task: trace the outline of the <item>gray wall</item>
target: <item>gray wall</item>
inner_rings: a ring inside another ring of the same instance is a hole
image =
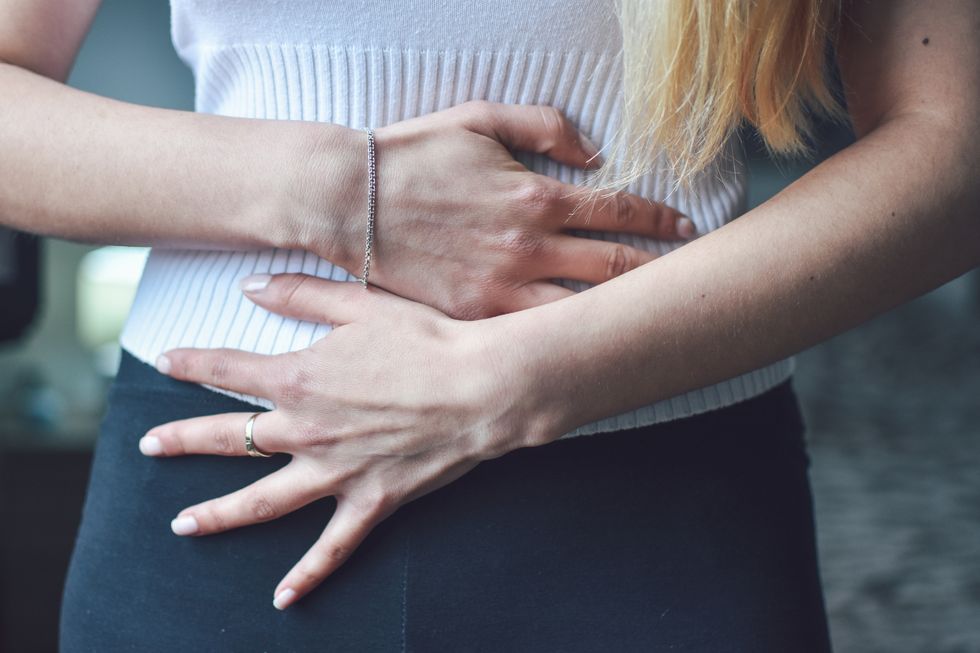
[[[41,402],[57,421],[41,420],[42,429],[32,430],[31,437],[45,446],[90,446],[104,400],[106,384],[93,368],[91,356],[78,341],[75,330],[75,280],[81,258],[95,246],[45,238],[42,274],[43,301],[40,318],[28,339],[16,345],[0,345],[0,426],[12,423],[26,400]],[[167,108],[193,110],[193,80],[189,70],[175,55],[169,36],[169,3],[165,0],[104,0],[89,35],[80,52],[68,83],[76,88],[126,101]],[[47,388],[36,399],[25,400],[27,384]]]

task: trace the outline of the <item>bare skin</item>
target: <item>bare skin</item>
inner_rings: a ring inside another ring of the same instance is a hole
[[[939,10],[913,0],[849,3],[839,55],[858,141],[819,166],[764,205],[696,241],[586,292],[524,311],[473,322],[459,321],[381,290],[293,275],[254,279],[250,299],[281,314],[341,325],[309,349],[273,358],[229,350],[173,350],[160,360],[159,369],[175,377],[269,397],[277,407],[255,422],[259,447],[292,455],[289,465],[239,492],[182,510],[175,527],[186,534],[205,535],[277,517],[323,496],[335,495],[339,506],[319,539],[274,590],[274,604],[284,609],[337,570],[378,522],[405,503],[450,482],[480,462],[522,447],[544,445],[577,426],[723,380],[797,352],[961,275],[980,263],[980,120],[980,4],[969,0],[949,1]],[[143,441],[144,452],[165,456],[192,454],[244,455],[239,435],[248,415],[229,414],[173,422],[152,429]]]
[[[311,251],[356,273],[361,266],[366,208],[366,138],[360,131],[325,123],[244,119],[146,107],[112,100],[63,85],[99,0],[0,0],[0,147],[0,225],[77,240],[185,248],[238,249],[277,247]],[[582,168],[597,165],[596,150],[560,112],[552,108],[473,102],[377,129],[381,184],[378,201],[388,236],[380,246],[371,281],[402,296],[426,303],[456,317],[477,318],[523,309],[572,294],[550,280],[564,277],[599,283],[653,259],[655,255],[636,248],[570,235],[572,229],[626,232],[660,239],[683,240],[694,236],[693,223],[668,206],[625,193],[591,213],[572,213],[581,189],[532,172],[514,160],[508,148],[545,154],[559,162]],[[453,185],[432,181],[453,178]]]

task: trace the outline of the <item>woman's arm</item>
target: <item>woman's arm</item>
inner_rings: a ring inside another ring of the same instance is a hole
[[[730,224],[617,279],[563,301],[485,322],[487,339],[505,339],[518,354],[505,359],[510,378],[523,379],[532,410],[543,419],[527,443],[544,443],[582,424],[733,377],[809,347],[962,274],[980,262],[980,4],[968,0],[935,4],[908,2],[855,2],[845,18],[840,60],[850,108],[859,141],[829,159],[769,201]]]
[[[3,0],[0,4],[0,222],[25,231],[86,241],[199,248],[297,247],[301,244],[290,217],[299,213],[296,184],[301,174],[302,152],[309,152],[311,131],[308,123],[236,119],[135,105],[76,90],[63,84],[99,4],[98,0]],[[340,181],[325,207],[331,216],[347,215],[360,200],[352,191],[361,188],[362,147],[356,147],[344,128],[326,125],[317,127],[335,155],[324,162],[323,177]],[[333,223],[324,219],[322,228],[329,231]],[[340,239],[324,238],[321,246]]]
[[[311,251],[354,272],[360,270],[367,208],[367,147],[365,133],[320,122],[235,118],[139,106],[75,90],[62,84],[99,3],[95,0],[0,0],[0,223],[27,231],[87,241],[208,249],[278,247]],[[515,161],[507,147],[546,154],[559,162],[578,167],[592,166],[595,149],[559,111],[551,107],[471,103],[377,129],[379,179],[377,252],[370,280],[392,291],[460,317],[475,318],[521,309],[571,294],[549,280],[567,276],[596,284],[652,259],[655,255],[629,246],[568,235],[568,229],[618,231],[656,238],[681,239],[694,236],[692,222],[664,205],[624,193],[589,216],[582,212],[570,218],[581,189],[531,172]]]

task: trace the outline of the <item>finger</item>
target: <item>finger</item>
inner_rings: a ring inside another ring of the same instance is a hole
[[[380,513],[365,514],[348,500],[338,499],[337,508],[320,538],[284,578],[275,590],[273,604],[278,609],[284,609],[312,590],[344,563],[374,527],[384,517]]]
[[[177,535],[208,535],[276,519],[296,510],[318,499],[329,495],[330,491],[319,478],[307,471],[302,471],[295,460],[284,467],[233,493],[186,508],[171,523],[172,531]]]
[[[340,325],[363,319],[372,311],[383,310],[397,304],[396,297],[375,286],[364,287],[360,283],[322,279],[314,276],[301,274],[284,274],[270,275],[263,274],[246,277],[240,281],[241,290],[251,301],[272,312],[301,320]]]
[[[605,282],[657,258],[656,254],[618,243],[567,235],[558,235],[545,264],[548,277],[578,280],[596,284]]]
[[[245,425],[254,413],[229,413],[174,421],[157,426],[149,430],[139,442],[140,451],[145,455],[159,457],[168,457],[195,454],[204,454],[230,456],[242,456],[248,454],[245,447]],[[260,414],[253,422],[253,445],[264,453],[285,452],[289,444],[280,434],[289,432],[278,411],[267,411]]]
[[[519,105],[479,102],[474,104],[469,129],[492,137],[513,149],[544,154],[559,162],[582,168],[593,168],[601,165],[598,148],[582,133],[577,129],[560,110],[548,105]]]
[[[156,365],[159,372],[180,380],[205,384],[248,395],[270,398],[274,391],[272,380],[282,364],[281,356],[270,356],[226,348],[204,349],[185,348],[169,350],[157,358]]]
[[[568,212],[558,216],[562,228],[630,233],[665,240],[690,240],[697,235],[693,221],[672,207],[630,193],[620,192],[605,196],[592,193],[587,189],[573,185],[563,184],[565,190],[561,195],[566,201],[564,207]]]
[[[575,292],[569,289],[550,282],[539,281],[527,284],[504,304],[504,312],[514,312],[556,301],[575,294]]]

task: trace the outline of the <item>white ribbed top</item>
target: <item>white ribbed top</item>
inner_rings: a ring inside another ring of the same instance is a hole
[[[534,2],[469,0],[329,1],[172,0],[172,35],[177,52],[195,73],[197,111],[240,117],[331,122],[354,128],[378,127],[476,99],[510,103],[547,104],[560,108],[600,147],[611,139],[618,122],[621,74],[620,35],[611,0],[538,0]],[[173,347],[229,347],[270,354],[305,348],[331,330],[329,326],[283,318],[255,306],[239,293],[237,280],[252,273],[302,272],[336,280],[354,280],[354,275],[310,253],[277,249],[247,252],[152,249],[121,341],[123,347],[144,362],[152,363],[161,352]],[[790,376],[795,364],[790,358],[750,373],[586,426],[564,436],[617,430],[675,419],[738,402],[769,389]],[[731,161],[700,177],[691,189],[667,196],[672,180],[652,174],[633,183],[629,191],[671,204],[692,218],[700,234],[717,228],[744,211],[746,178],[742,159],[736,154]],[[519,154],[518,159],[531,169],[572,184],[583,181],[583,173],[540,156]],[[657,241],[637,236],[582,233],[664,254],[684,243]],[[264,399],[228,393],[269,409],[273,405]],[[568,281],[567,286],[581,290],[587,285]]]

